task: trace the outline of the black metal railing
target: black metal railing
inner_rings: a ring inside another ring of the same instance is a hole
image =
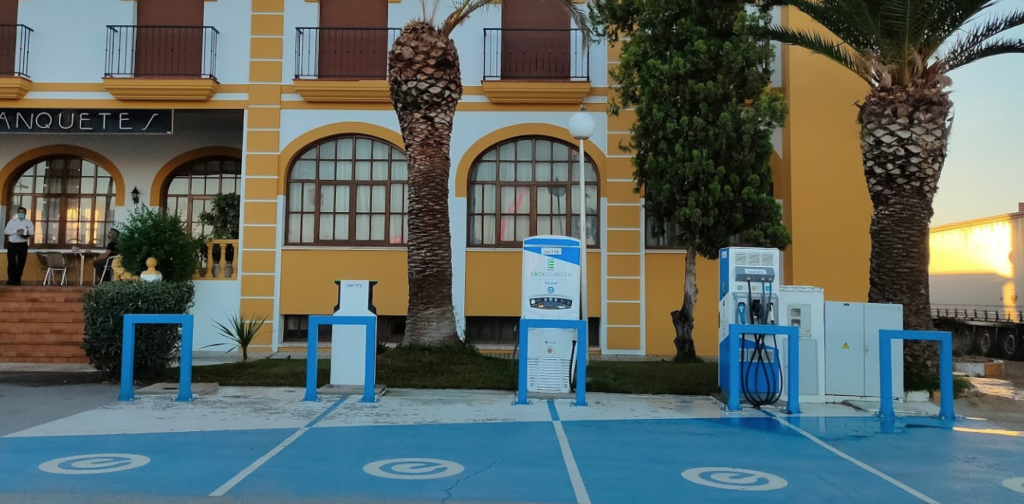
[[[296,31],[295,78],[374,80],[386,79],[388,71],[388,52],[402,30],[397,28],[336,28],[298,27]]]
[[[582,32],[578,29],[511,29],[489,28],[484,30],[484,80],[549,80],[590,81],[590,52],[585,50]]]
[[[205,26],[148,26],[119,25],[108,26],[105,77],[137,77],[216,78],[217,41],[219,32],[216,28]]]
[[[24,25],[11,25],[0,24],[0,76],[11,76],[29,78],[28,67],[31,35],[34,30]]]
[[[1016,323],[1024,323],[1024,307],[1007,307],[976,305],[932,305],[931,310],[933,318],[949,318],[970,321]]]

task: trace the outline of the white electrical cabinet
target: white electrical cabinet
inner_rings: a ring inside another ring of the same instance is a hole
[[[780,306],[778,312],[778,325],[799,327],[800,360],[799,367],[800,371],[799,388],[801,402],[812,403],[822,403],[826,401],[825,386],[825,311],[824,292],[822,288],[807,286],[789,286],[785,285],[778,288],[778,294]],[[785,337],[779,337],[780,358],[783,380],[782,397],[787,397],[788,390],[789,340]]]
[[[825,302],[825,395],[859,398],[880,398],[879,331],[883,329],[903,330],[903,305],[841,302]],[[904,397],[903,367],[903,342],[895,339],[892,344],[892,373],[893,397],[900,398]]]

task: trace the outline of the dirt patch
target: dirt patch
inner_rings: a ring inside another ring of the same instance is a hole
[[[976,393],[956,401],[955,407],[957,415],[985,419],[1003,428],[1019,431],[1024,431],[1024,362],[1004,361],[1004,375],[998,379],[984,378],[971,378],[972,383],[979,389]]]

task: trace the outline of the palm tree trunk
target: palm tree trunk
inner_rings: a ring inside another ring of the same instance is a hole
[[[674,343],[677,349],[676,360],[684,362],[692,362],[697,360],[693,336],[694,322],[694,311],[698,292],[696,274],[696,252],[694,247],[688,247],[686,252],[685,265],[683,302],[680,310],[671,312],[672,322],[676,332]]]
[[[405,341],[428,345],[438,345],[458,341],[452,298],[452,259],[449,208],[450,142],[454,115],[462,90],[458,55],[453,41],[427,22],[414,22],[404,28],[391,50],[389,78],[392,101],[397,112],[409,163],[409,203],[408,269],[409,301],[406,325]]]
[[[929,227],[933,212],[933,201],[946,155],[952,103],[940,84],[915,88],[875,88],[860,109],[861,142],[865,173],[874,209],[870,230],[871,242],[869,302],[903,304],[904,328],[910,330],[931,330],[929,279]],[[905,342],[905,375],[934,374],[937,370],[938,356],[935,344],[922,342]]]

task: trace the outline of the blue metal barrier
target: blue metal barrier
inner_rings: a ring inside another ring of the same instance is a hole
[[[743,335],[782,335],[788,337],[788,397],[786,414],[800,414],[799,397],[799,328],[790,326],[763,325],[729,324],[729,370],[728,411],[741,411],[740,402],[740,368],[742,360],[740,356],[740,340]]]
[[[375,381],[376,347],[375,341],[377,318],[372,316],[309,316],[308,323],[307,366],[306,391],[304,401],[317,401],[317,373],[318,351],[318,338],[319,326],[328,325],[364,326],[366,331],[366,355],[364,381],[364,392],[362,402],[376,402]]]
[[[587,334],[587,322],[582,320],[527,319],[521,317],[519,327],[519,371],[517,397],[516,404],[521,405],[529,404],[527,391],[528,375],[529,340],[528,333],[529,329],[571,329],[577,332],[577,347],[576,354],[577,358],[576,375],[576,406],[586,406],[586,375],[587,353],[589,349]]]
[[[879,330],[880,386],[880,406],[879,415],[884,419],[890,419],[895,418],[893,403],[892,380],[892,356],[891,341],[896,340],[913,340],[936,341],[940,343],[940,411],[938,418],[944,420],[954,420],[953,360],[952,337],[951,332],[933,331],[891,330]]]
[[[187,402],[192,400],[192,390],[191,386],[192,372],[194,319],[193,315],[183,314],[126,314],[123,319],[122,344],[122,359],[119,401],[131,401],[135,398],[133,390],[134,374],[135,329],[137,325],[148,325],[161,324],[180,325],[182,329],[182,337],[180,353],[180,369],[178,402]]]

